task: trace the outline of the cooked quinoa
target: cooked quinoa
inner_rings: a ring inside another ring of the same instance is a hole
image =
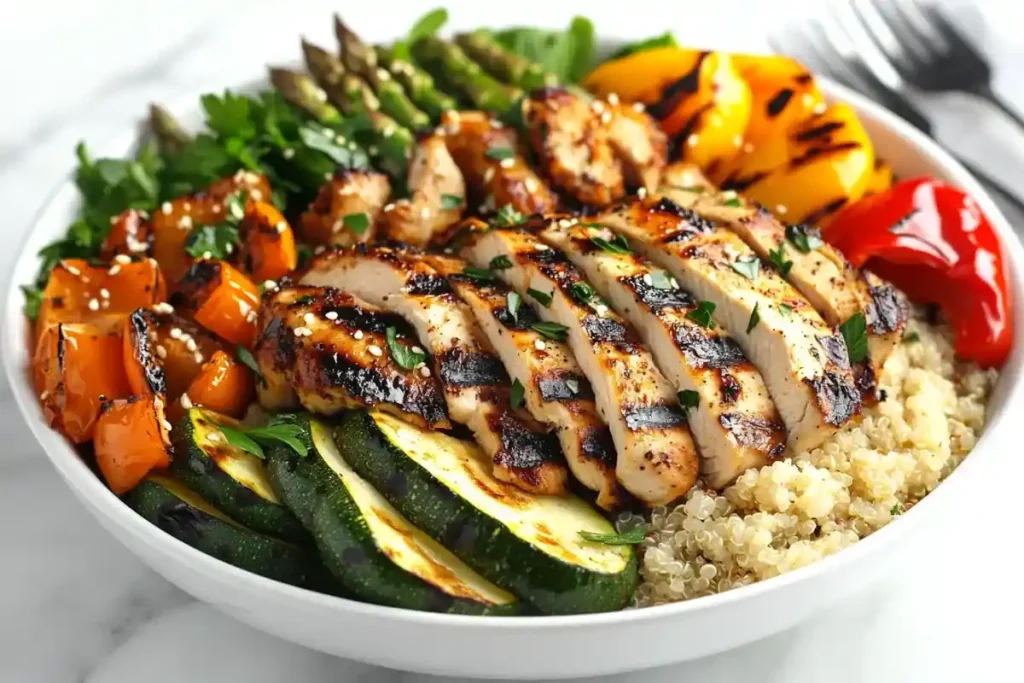
[[[984,424],[986,401],[997,375],[955,359],[947,326],[926,323],[919,310],[908,325],[907,335],[886,364],[880,383],[885,400],[865,410],[862,422],[846,426],[818,448],[746,472],[721,493],[695,487],[678,505],[653,509],[650,520],[651,531],[640,548],[642,582],[633,598],[635,607],[685,600],[734,588],[805,566],[848,546],[886,525],[936,487],[962,460],[973,447]]]

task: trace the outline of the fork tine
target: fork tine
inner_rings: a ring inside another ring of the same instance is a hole
[[[945,14],[937,4],[917,8],[924,21],[928,22],[934,32],[945,45],[949,55],[965,56],[972,62],[971,66],[976,70],[981,78],[987,81],[992,73],[988,62],[980,52],[976,45],[966,38],[962,32],[948,20]]]
[[[896,68],[904,74],[909,75],[927,67],[930,53],[930,49],[922,36],[899,8],[901,1],[879,0],[853,0],[854,7],[861,19],[875,37],[878,44]]]

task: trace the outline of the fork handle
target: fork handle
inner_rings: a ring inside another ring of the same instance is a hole
[[[1009,118],[1024,132],[1024,117],[1016,108],[1011,105],[994,91],[989,83],[982,83],[972,89],[972,93],[982,98],[992,105]]]

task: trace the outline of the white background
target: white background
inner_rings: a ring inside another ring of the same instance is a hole
[[[390,37],[435,3],[182,1],[161,3],[100,0],[81,2],[2,0],[0,4],[0,232],[0,272],[6,273],[16,245],[51,188],[71,169],[73,144],[81,138],[96,146],[136,122],[150,100],[179,105],[198,93],[251,79],[269,62],[295,61],[300,33],[325,43],[331,40],[330,13],[337,9],[370,40]],[[144,567],[89,517],[62,485],[18,418],[5,385],[0,388],[0,683],[243,681],[248,683],[419,680],[423,678],[335,660],[257,633],[195,603]],[[850,602],[792,631],[712,659],[627,677],[636,681],[784,682],[1017,681],[1024,680],[1018,664],[1024,589],[1017,496],[1024,469],[1017,454],[1007,454],[1004,475],[989,483],[988,494],[965,506],[962,520],[952,527],[934,530],[903,571]],[[575,11],[592,16],[600,33],[639,37],[672,28],[686,42],[735,49],[758,50],[766,33],[810,3],[777,2],[487,2],[447,4],[459,25],[495,22],[564,25]],[[1023,56],[1015,1],[982,3],[985,43],[999,65],[998,85],[1004,94],[1024,104]],[[958,138],[1022,150],[1021,135],[1005,130],[997,119],[957,101],[960,114],[942,122]]]

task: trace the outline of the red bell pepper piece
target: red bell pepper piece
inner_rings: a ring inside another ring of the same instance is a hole
[[[886,192],[864,198],[841,211],[829,225],[824,237],[840,250],[854,266],[865,267],[892,282],[916,302],[938,303],[952,326],[956,352],[962,357],[986,366],[999,366],[1004,362],[1011,348],[1013,336],[1011,298],[998,236],[974,200],[956,188],[931,178],[902,180]]]

